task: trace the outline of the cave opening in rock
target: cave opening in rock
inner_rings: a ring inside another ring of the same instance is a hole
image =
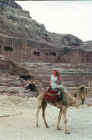
[[[56,52],[51,52],[50,55],[55,56],[56,56]]]
[[[39,56],[40,56],[40,52],[38,51],[34,51],[34,55]]]
[[[14,51],[12,50],[14,49],[9,46],[5,46],[4,49],[6,51]]]

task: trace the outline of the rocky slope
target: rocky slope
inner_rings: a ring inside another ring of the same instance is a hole
[[[0,49],[1,47],[3,48],[7,46],[9,47],[9,46],[13,48],[14,47],[14,52],[12,55],[14,56],[15,52],[18,52],[15,54],[18,55],[16,58],[17,62],[19,60],[18,56],[20,56],[21,55],[20,53],[18,54],[18,53],[24,45],[28,47],[28,51],[24,53],[26,54],[27,62],[30,58],[32,61],[37,60],[43,62],[58,62],[71,63],[75,63],[78,58],[78,63],[92,63],[92,57],[90,53],[92,50],[92,44],[91,46],[90,41],[88,42],[84,42],[80,39],[70,34],[60,34],[52,33],[48,32],[43,24],[40,24],[30,16],[29,12],[22,9],[23,8],[14,1],[16,0],[0,0]],[[0,53],[4,55],[6,55],[6,53],[7,52],[3,53],[6,48],[2,51],[1,49]],[[22,56],[21,57],[24,62],[25,58],[23,58],[24,54],[22,52]],[[20,47],[18,51],[15,50],[16,47],[17,49],[19,45]],[[32,54],[28,54],[28,52],[31,52],[32,48],[33,49]],[[10,58],[11,57],[10,53],[7,54]],[[34,55],[35,55],[35,59],[34,57],[28,57]],[[71,56],[75,57],[74,58],[73,61]],[[29,49],[31,46],[31,50],[29,51]],[[23,52],[26,51],[26,49],[24,49]],[[9,42],[8,45],[7,44],[7,42]],[[46,53],[46,49],[48,49],[47,51]],[[11,42],[12,40],[12,44]],[[35,51],[34,49],[35,47]],[[43,50],[44,48],[44,52]]]
[[[47,41],[54,44],[59,46],[63,45],[67,46],[66,45],[79,45],[83,42],[81,40],[74,36],[69,34],[67,35],[63,35],[52,33],[50,33],[46,30],[44,25],[42,24],[40,24],[31,17],[28,11],[24,11],[17,3],[13,1],[9,2],[9,0],[3,1],[5,0],[0,0],[0,20],[1,18],[0,23],[0,32],[5,33],[10,35],[11,34],[12,36],[12,33],[16,33],[21,34],[27,38],[32,39],[32,38],[40,41]],[[3,29],[5,30],[2,30]]]

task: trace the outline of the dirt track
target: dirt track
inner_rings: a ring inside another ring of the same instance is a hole
[[[78,140],[92,140],[92,107],[89,107],[85,105],[83,107],[77,108],[70,108],[68,111],[67,117],[68,119],[68,127],[70,128],[71,134],[69,135],[65,135],[63,131],[63,130],[58,131],[57,129],[56,131],[56,125],[58,113],[58,111],[55,107],[51,106],[48,106],[48,108],[46,111],[47,120],[50,127],[49,129],[45,128],[41,115],[41,112],[40,115],[39,120],[40,128],[36,128],[35,125],[35,116],[36,102],[36,98],[23,98],[15,96],[0,96],[0,140],[53,140]],[[63,128],[63,121],[61,121],[61,128]]]

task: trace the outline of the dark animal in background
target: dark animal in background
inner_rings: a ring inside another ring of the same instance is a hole
[[[20,79],[21,78],[25,80],[30,80],[31,78],[31,76],[29,75],[20,75]]]
[[[26,90],[30,89],[28,90],[32,91],[36,92],[36,90],[37,92],[36,87],[34,83],[28,83],[30,84],[26,87],[25,88]]]

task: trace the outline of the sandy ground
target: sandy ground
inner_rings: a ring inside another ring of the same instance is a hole
[[[59,110],[52,106],[47,105],[49,106],[48,107],[46,111],[47,120],[50,127],[50,128],[46,129],[41,116],[41,111],[40,114],[39,121],[40,127],[38,128],[35,127],[35,122],[36,102],[36,98],[26,98],[28,97],[23,98],[15,96],[0,96],[0,140],[92,140],[92,107],[89,107],[85,105],[81,107],[77,108],[69,108],[68,111],[67,115],[68,123],[68,127],[70,128],[71,134],[69,135],[65,135],[63,129],[63,121],[62,119],[60,124],[62,129],[63,130],[56,130],[56,124]]]

